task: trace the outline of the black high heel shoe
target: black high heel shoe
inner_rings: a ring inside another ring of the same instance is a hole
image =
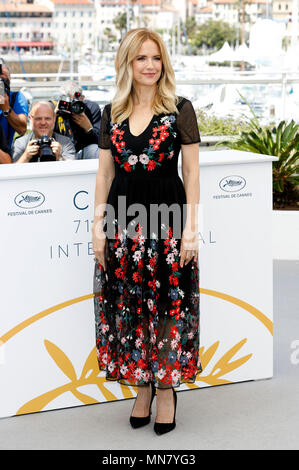
[[[176,416],[177,396],[176,392],[172,387],[173,392],[174,404],[174,415],[173,422],[171,423],[159,423],[155,422],[154,427],[154,431],[157,433],[155,434],[161,435],[171,431],[172,430],[176,427],[175,416]]]
[[[151,381],[150,385],[152,388],[152,394],[149,411],[149,415],[146,417],[133,417],[131,414],[130,419],[130,423],[133,428],[139,428],[150,423],[151,417],[151,413],[152,415],[151,409],[152,403],[156,393],[156,388],[152,382]],[[134,405],[135,407],[135,402]]]

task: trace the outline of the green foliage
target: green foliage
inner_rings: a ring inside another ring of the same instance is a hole
[[[194,35],[191,43],[198,47],[202,47],[205,46],[209,48],[215,48],[220,49],[226,41],[235,44],[238,36],[236,28],[225,22],[213,20],[209,20],[198,27],[197,31]]]
[[[185,24],[186,31],[189,38],[190,39],[192,39],[196,33],[197,31],[197,24],[194,16],[190,16],[192,17],[187,17]]]
[[[204,135],[217,135],[215,136],[223,135],[236,135],[242,131],[249,130],[249,126],[243,119],[239,118],[234,118],[230,117],[224,118],[220,118],[214,115],[208,115],[204,110],[199,110],[197,113],[198,120],[200,133]]]
[[[121,34],[122,32],[122,31],[126,29],[127,17],[126,13],[121,13],[119,12],[117,16],[113,19],[113,23],[114,23],[116,29],[120,30]]]
[[[235,139],[218,142],[214,147],[223,146],[223,145],[229,148],[266,155],[276,156],[280,159],[273,162],[273,197],[275,209],[290,205],[296,205],[299,209],[299,125],[292,119],[289,123],[284,120],[277,125],[271,125],[261,126],[257,117],[246,99],[239,93],[242,98],[246,102],[250,109],[252,115],[248,123],[249,129],[241,131]]]

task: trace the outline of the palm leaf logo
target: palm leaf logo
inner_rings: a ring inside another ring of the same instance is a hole
[[[77,377],[75,369],[71,361],[63,351],[56,345],[49,340],[45,340],[44,344],[50,356],[69,381],[65,384],[41,395],[33,399],[26,403],[17,411],[17,415],[41,411],[54,399],[66,392],[70,392],[80,401],[84,404],[95,404],[100,402],[92,397],[79,391],[78,387],[89,385],[96,385],[104,397],[106,401],[114,401],[120,399],[105,387],[106,379],[104,375],[100,375],[97,361],[96,348],[92,349],[85,362],[80,377]],[[216,353],[220,342],[218,341],[211,345],[205,352],[202,346],[199,351],[203,371],[197,375],[196,381],[201,381],[211,385],[218,385],[230,383],[230,381],[222,378],[225,375],[239,367],[249,360],[252,354],[247,355],[230,362],[230,361],[239,351],[246,342],[247,338],[244,338],[225,353],[216,363],[211,371],[208,375],[203,375],[203,372],[207,367]],[[129,387],[120,385],[122,393],[124,398],[132,398],[133,395]],[[195,384],[186,384],[190,389],[195,388],[200,388]],[[137,393],[137,387],[132,387]]]

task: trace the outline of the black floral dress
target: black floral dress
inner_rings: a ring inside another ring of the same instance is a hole
[[[154,115],[146,129],[138,136],[131,135],[128,118],[120,126],[111,122],[111,104],[106,105],[103,111],[99,144],[99,148],[111,150],[115,167],[115,176],[109,192],[104,220],[107,239],[106,248],[106,270],[96,261],[94,276],[94,301],[97,356],[100,370],[105,370],[107,380],[113,380],[125,385],[140,386],[153,382],[157,388],[179,387],[181,383],[194,383],[197,375],[202,371],[199,349],[200,294],[199,289],[199,261],[193,258],[187,265],[180,267],[179,258],[181,235],[186,219],[186,213],[182,208],[187,201],[184,185],[178,174],[178,158],[181,145],[201,142],[194,108],[188,99],[179,97],[178,114]],[[159,213],[153,218],[152,207],[162,206],[179,210],[168,211],[168,220]],[[146,214],[141,223],[137,212],[140,207],[145,208]],[[158,222],[151,226],[152,219]]]

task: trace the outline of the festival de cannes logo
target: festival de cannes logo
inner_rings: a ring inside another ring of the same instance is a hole
[[[219,184],[220,188],[225,191],[230,192],[234,192],[239,191],[245,187],[246,183],[245,179],[243,177],[235,175],[234,175],[223,177]]]
[[[21,193],[20,193],[15,197],[14,201],[17,206],[21,208],[29,209],[37,207],[43,204],[45,200],[45,196],[40,192],[36,191],[26,191]]]

